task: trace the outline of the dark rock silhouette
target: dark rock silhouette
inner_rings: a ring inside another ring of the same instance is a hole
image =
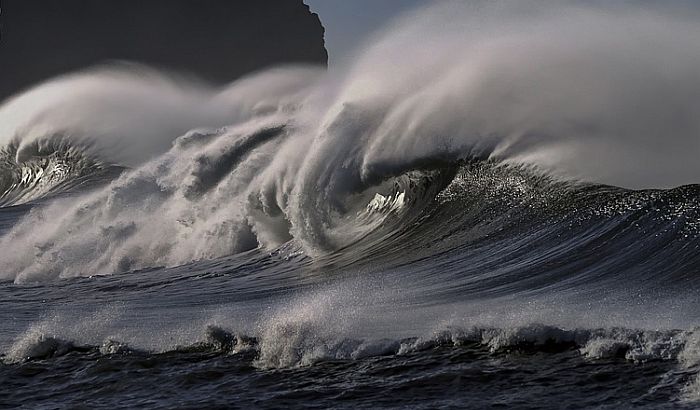
[[[327,64],[327,53],[324,46],[324,30],[318,17],[300,0],[0,0],[0,101],[30,86],[54,76],[113,60],[135,61],[163,68],[192,73],[213,83],[228,82],[246,73],[280,63],[304,63]]]

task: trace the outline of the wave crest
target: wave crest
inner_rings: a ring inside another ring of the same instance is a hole
[[[80,188],[92,187],[113,179],[123,168],[106,164],[87,154],[87,148],[81,145],[76,145],[61,137],[52,137],[45,140],[36,141],[19,149],[19,143],[15,142],[0,149],[0,206],[16,205],[44,199]]]

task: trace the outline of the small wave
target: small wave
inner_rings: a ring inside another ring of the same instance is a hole
[[[555,353],[571,350],[577,350],[582,357],[590,360],[621,359],[636,363],[660,360],[677,360],[687,366],[685,357],[695,346],[698,330],[682,331],[650,331],[626,329],[576,329],[570,330],[539,324],[509,328],[474,327],[470,328],[452,328],[435,332],[429,336],[398,339],[369,340],[346,338],[334,339],[318,338],[318,334],[306,328],[289,328],[269,341],[263,338],[257,363],[260,367],[267,368],[306,366],[325,360],[352,360],[381,355],[406,355],[436,348],[474,346],[487,349],[492,354],[518,353],[522,354],[543,353]]]
[[[356,360],[379,356],[403,356],[439,348],[479,347],[494,355],[507,354],[559,353],[565,351],[575,351],[588,360],[622,359],[634,363],[675,360],[684,368],[693,369],[700,366],[699,343],[700,329],[659,331],[618,328],[602,329],[567,329],[540,324],[533,324],[509,328],[479,327],[463,328],[451,327],[436,331],[425,336],[394,339],[365,339],[326,334],[307,324],[290,322],[283,326],[268,330],[258,336],[250,336],[230,331],[218,326],[207,325],[203,331],[204,340],[187,345],[171,347],[165,350],[152,352],[135,348],[111,336],[96,347],[64,339],[32,329],[20,337],[3,357],[6,363],[49,359],[73,352],[86,353],[98,352],[103,355],[144,354],[158,354],[172,352],[209,351],[229,355],[252,353],[250,357],[259,368],[278,368],[306,366],[329,360]]]
[[[72,342],[61,339],[57,337],[34,331],[30,331],[17,341],[10,349],[2,359],[7,363],[15,363],[25,361],[48,359],[64,355],[73,352],[87,352],[93,349],[90,347],[76,345]]]
[[[333,315],[333,307],[310,303],[294,311],[282,310],[262,321],[246,332],[237,332],[221,326],[208,324],[183,343],[174,344],[167,332],[162,335],[161,346],[150,341],[145,342],[151,347],[141,347],[138,340],[129,335],[130,342],[124,342],[116,328],[106,328],[92,332],[82,327],[80,332],[61,329],[59,322],[38,324],[19,336],[1,358],[6,366],[21,366],[24,362],[51,361],[66,355],[75,355],[83,360],[96,360],[105,356],[118,356],[128,360],[169,360],[180,357],[220,357],[224,360],[234,360],[260,371],[321,366],[329,362],[357,362],[381,360],[401,366],[419,358],[429,358],[433,355],[460,355],[467,352],[489,360],[518,357],[540,361],[543,355],[561,355],[562,361],[574,358],[596,365],[615,366],[621,364],[636,366],[664,362],[663,368],[671,369],[675,366],[670,383],[680,399],[689,402],[697,402],[698,372],[700,368],[700,329],[674,330],[648,330],[617,327],[609,328],[567,328],[538,323],[500,327],[480,325],[469,326],[439,325],[434,330],[419,336],[373,337],[355,336],[343,319],[327,321],[327,315]]]
[[[87,154],[87,148],[80,145],[74,145],[62,137],[52,137],[41,141],[37,141],[19,150],[19,143],[13,143],[0,149],[0,206],[6,206],[22,204],[45,199],[76,190],[84,190],[88,187],[94,187],[99,184],[103,184],[118,175],[122,168],[105,164]]]

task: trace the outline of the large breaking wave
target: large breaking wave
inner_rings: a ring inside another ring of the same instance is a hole
[[[298,249],[318,259],[353,245],[340,259],[384,250],[409,227],[425,225],[426,218],[462,218],[471,210],[470,224],[483,224],[486,211],[501,219],[517,212],[499,209],[503,201],[524,196],[542,213],[599,212],[618,207],[628,213],[633,203],[646,210],[663,201],[659,218],[671,220],[679,235],[696,234],[696,187],[641,193],[587,187],[576,181],[599,182],[634,187],[667,187],[698,181],[700,145],[698,27],[676,10],[600,8],[532,2],[439,6],[404,18],[357,57],[358,62],[345,73],[323,73],[311,68],[278,69],[243,79],[220,91],[191,80],[128,64],[69,75],[37,87],[5,103],[0,112],[3,139],[3,204],[15,204],[35,200],[92,177],[99,180],[113,164],[132,167],[102,189],[35,209],[1,239],[3,275],[18,282],[101,274],[214,258],[260,247],[271,250],[292,240]],[[459,196],[461,207],[447,211],[436,206],[446,196]],[[565,209],[566,201],[582,201],[576,210]],[[443,222],[430,220],[433,232]],[[535,211],[521,209],[520,219]],[[521,228],[497,225],[499,231]]]

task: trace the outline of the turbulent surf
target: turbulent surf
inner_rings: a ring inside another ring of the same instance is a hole
[[[6,388],[0,400],[48,407],[59,396],[72,405],[149,406],[155,388],[161,406],[224,406],[235,396],[241,406],[275,407],[313,398],[322,407],[462,406],[647,408],[693,408],[700,399],[700,164],[700,41],[700,31],[692,15],[674,8],[488,2],[440,5],[403,17],[357,54],[354,65],[324,72],[316,67],[278,67],[216,89],[194,79],[131,64],[100,67],[54,79],[6,101],[0,108],[0,303],[0,379]],[[76,384],[95,382],[96,388],[75,393]],[[26,383],[29,374],[46,383]]]

